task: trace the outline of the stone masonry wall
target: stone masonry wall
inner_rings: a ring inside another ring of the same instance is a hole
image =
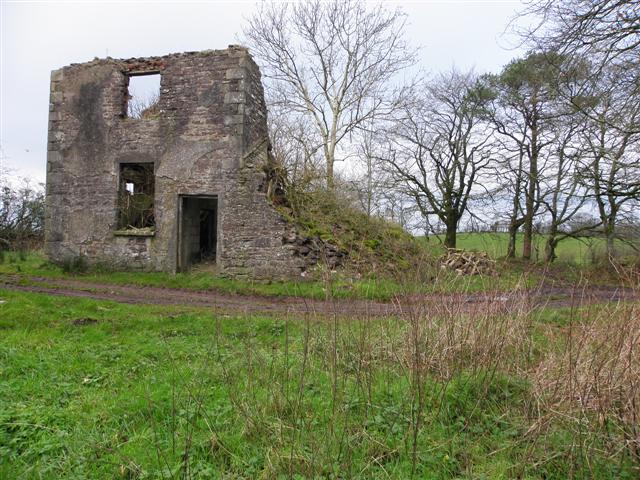
[[[217,262],[221,271],[233,276],[272,278],[298,276],[309,263],[297,254],[287,241],[292,229],[267,199],[264,166],[268,160],[268,142],[265,107],[259,70],[246,49],[232,46],[227,50],[174,54],[168,56],[126,60],[102,59],[82,64],[74,64],[51,73],[51,85],[47,173],[45,249],[51,260],[61,262],[70,257],[84,255],[92,263],[103,263],[122,268],[175,271],[178,265],[179,210],[181,195],[218,196]],[[145,235],[117,235],[117,201],[120,164],[153,162],[155,173],[155,233]],[[159,115],[149,118],[126,118],[128,75],[159,71],[161,75]]]

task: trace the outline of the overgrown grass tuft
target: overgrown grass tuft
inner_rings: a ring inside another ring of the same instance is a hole
[[[7,478],[539,478],[636,478],[640,469],[631,419],[637,414],[639,376],[637,361],[629,347],[637,344],[639,318],[637,306],[574,310],[555,318],[550,311],[533,312],[524,303],[515,311],[500,309],[497,297],[474,310],[460,302],[433,309],[417,307],[398,319],[355,318],[347,321],[289,317],[227,316],[185,307],[146,307],[0,290],[0,477]],[[606,336],[606,321],[622,329],[619,335]],[[577,392],[589,392],[589,403]]]

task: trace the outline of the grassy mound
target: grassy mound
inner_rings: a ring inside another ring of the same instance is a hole
[[[295,224],[301,235],[320,239],[336,247],[346,255],[345,268],[365,275],[370,274],[386,276],[394,276],[411,271],[413,274],[431,272],[435,263],[433,254],[424,244],[397,224],[377,217],[372,217],[352,206],[350,200],[337,193],[320,190],[296,195],[295,200],[287,207],[280,207],[281,213]]]

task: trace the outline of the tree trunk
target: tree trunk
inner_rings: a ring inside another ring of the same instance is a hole
[[[446,222],[446,229],[444,245],[448,248],[456,248],[457,226],[457,221],[450,220]]]
[[[531,151],[528,178],[528,185],[525,203],[523,253],[523,259],[530,260],[532,256],[533,236],[533,224],[535,209],[535,202],[538,168],[537,169],[538,157],[538,148],[537,144],[538,134],[537,127],[534,123],[531,128]]]
[[[508,232],[509,240],[507,252],[507,258],[515,258],[516,254],[516,249],[517,235],[519,228],[524,224],[524,218],[517,219],[513,215],[509,223]]]
[[[326,161],[326,180],[327,188],[330,192],[334,190],[334,168],[333,159],[327,158]]]
[[[516,252],[516,241],[517,237],[518,225],[514,222],[510,222],[508,232],[509,239],[507,253],[507,258],[515,258]]]
[[[533,235],[533,217],[527,213],[525,217],[524,227],[523,244],[523,250],[522,257],[526,260],[530,260],[532,255]]]
[[[610,263],[612,261],[615,255],[614,234],[614,228],[615,228],[613,223],[608,220],[605,224],[604,230],[606,241],[606,249],[607,259]]]
[[[519,199],[521,190],[520,183],[521,185],[520,176],[522,159],[520,161],[518,177],[516,183],[516,187],[513,198],[513,202],[508,231],[509,240],[507,252],[507,258],[512,259],[516,257],[516,248],[517,232],[522,222],[518,220],[519,204]]]
[[[556,236],[556,232],[550,232],[547,238],[545,249],[545,262],[551,264],[557,257],[555,251],[555,249],[558,243],[558,240]]]

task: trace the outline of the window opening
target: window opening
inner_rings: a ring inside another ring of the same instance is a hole
[[[128,89],[127,116],[131,118],[141,119],[154,118],[159,115],[160,83],[160,73],[150,73],[152,74],[132,75],[128,76]]]
[[[122,230],[139,229],[148,229],[152,231],[155,227],[154,204],[154,192],[155,186],[154,163],[128,163],[120,165],[120,182],[118,204],[118,229]]]

